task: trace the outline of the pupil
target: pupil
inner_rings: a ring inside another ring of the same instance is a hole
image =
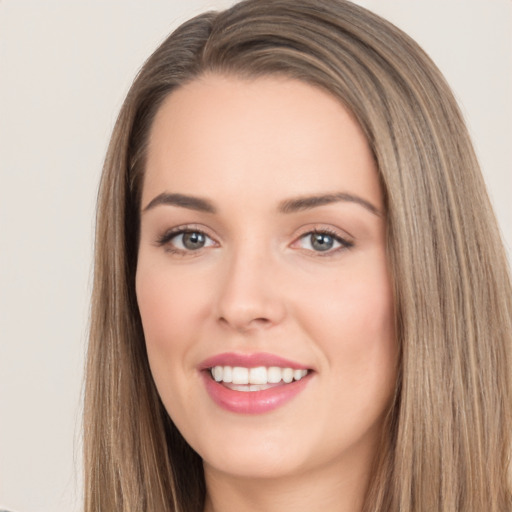
[[[317,233],[312,235],[312,247],[319,251],[325,251],[331,249],[334,243],[333,237],[327,234]]]
[[[193,250],[198,249],[203,247],[205,242],[205,236],[201,233],[195,232],[183,233],[183,245],[188,249]]]

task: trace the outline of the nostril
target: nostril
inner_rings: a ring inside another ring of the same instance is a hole
[[[257,323],[266,324],[270,323],[270,320],[267,318],[259,317],[261,318],[257,318],[253,320],[252,319],[252,323]]]
[[[253,318],[248,320],[240,319],[228,319],[222,316],[219,320],[222,325],[228,326],[235,330],[239,332],[245,332],[257,329],[265,328],[271,325],[272,321],[268,318],[262,317]]]

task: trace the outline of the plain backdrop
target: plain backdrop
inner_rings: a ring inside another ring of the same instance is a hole
[[[70,512],[80,510],[81,488],[81,397],[92,265],[93,225],[97,185],[109,136],[118,111],[132,79],[144,60],[164,37],[181,22],[206,9],[227,7],[232,1],[212,0],[0,0],[0,505],[19,512]],[[512,151],[512,0],[361,0],[357,2],[388,18],[415,38],[438,64],[453,88],[466,116],[508,249],[512,248]]]

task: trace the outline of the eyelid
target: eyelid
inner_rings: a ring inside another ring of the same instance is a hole
[[[162,234],[158,236],[155,243],[159,248],[168,245],[171,240],[179,235],[187,233],[200,233],[215,243],[215,245],[219,245],[219,244],[215,237],[209,232],[210,230],[203,226],[195,224],[184,224],[165,230]],[[196,251],[184,250],[175,247],[173,250],[167,249],[171,252],[186,254],[196,252],[196,253],[200,252],[202,248]]]
[[[301,249],[307,252],[322,257],[331,256],[341,251],[348,250],[354,246],[355,242],[354,237],[347,232],[330,226],[316,224],[314,225],[304,226],[300,228],[300,232],[296,235],[291,245],[292,247],[297,244],[306,236],[317,233],[326,234],[334,238],[340,245],[340,247],[323,251],[316,251],[308,249]]]
[[[354,246],[354,237],[344,230],[330,226],[315,224],[303,226],[299,229],[290,246],[318,256],[330,256],[342,251],[350,249]],[[220,245],[215,236],[211,234],[209,229],[202,225],[196,224],[182,224],[166,230],[157,237],[155,244],[159,247],[167,246],[168,251],[176,254],[191,255],[201,253],[203,249]],[[326,234],[334,238],[341,246],[323,251],[317,251],[310,249],[295,247],[305,236],[315,234],[315,233]],[[193,232],[201,233],[215,244],[205,246],[195,250],[181,249],[177,247],[171,247],[170,241],[179,235]]]

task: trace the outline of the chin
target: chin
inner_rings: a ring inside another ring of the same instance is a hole
[[[283,477],[300,470],[315,450],[307,448],[312,443],[303,438],[304,432],[292,431],[282,425],[278,428],[273,428],[268,426],[259,425],[259,429],[248,425],[223,425],[223,428],[214,428],[210,423],[210,428],[206,431],[191,433],[187,441],[203,460],[205,468],[238,477],[247,478],[271,478]]]
[[[219,460],[217,459],[203,458],[205,469],[209,469],[238,478],[259,480],[270,478],[274,479],[287,477],[299,473],[303,470],[303,464],[299,459],[301,457],[293,457],[288,453],[281,452],[277,449],[267,450],[255,447],[256,448],[237,452],[233,452],[229,450],[223,452],[224,456]]]

